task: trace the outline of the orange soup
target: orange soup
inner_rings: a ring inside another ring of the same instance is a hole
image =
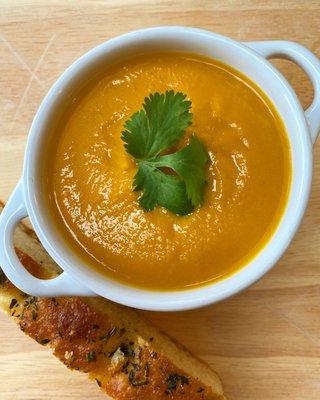
[[[284,126],[274,107],[263,92],[249,79],[230,67],[214,60],[188,54],[172,53],[154,53],[133,58],[110,68],[79,92],[72,105],[66,111],[55,136],[55,142],[46,167],[48,201],[59,230],[70,246],[93,268],[107,276],[133,286],[161,290],[180,290],[223,279],[241,268],[259,252],[271,237],[280,220],[286,204],[290,184],[291,170],[290,149]],[[140,193],[132,190],[133,178],[137,168],[134,160],[125,150],[121,135],[125,121],[135,112],[141,109],[145,97],[154,92],[162,93],[171,89],[185,93],[192,104],[193,121],[186,133],[186,139],[194,132],[202,140],[210,156],[203,205],[187,216],[178,216],[160,207],[150,212],[144,211],[138,204]]]

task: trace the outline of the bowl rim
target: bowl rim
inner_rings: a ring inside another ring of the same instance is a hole
[[[172,311],[192,309],[220,301],[235,294],[240,292],[258,280],[275,265],[290,243],[302,219],[307,203],[311,186],[312,168],[312,148],[304,113],[295,93],[289,84],[277,69],[264,58],[244,44],[219,34],[201,29],[177,26],[164,26],[142,29],[127,33],[107,41],[93,48],[79,58],[65,70],[53,85],[43,100],[35,116],[30,129],[25,154],[23,168],[23,188],[26,207],[32,224],[42,244],[54,260],[81,285],[85,284],[96,293],[113,301],[129,306],[146,310],[161,311]],[[136,41],[143,37],[169,37],[176,34],[204,36],[238,47],[244,55],[263,65],[268,73],[275,75],[281,84],[290,103],[294,109],[297,125],[301,138],[301,166],[304,178],[300,183],[299,195],[297,199],[293,199],[290,192],[287,202],[287,207],[284,211],[281,220],[286,215],[289,203],[295,202],[295,212],[290,219],[290,223],[284,231],[281,240],[271,254],[270,248],[274,238],[280,227],[280,222],[265,246],[245,265],[233,274],[220,281],[213,282],[204,286],[177,291],[163,292],[137,288],[120,283],[106,277],[101,281],[101,275],[97,275],[85,262],[79,264],[79,259],[66,254],[67,248],[66,243],[64,249],[59,249],[59,245],[53,242],[44,228],[46,219],[39,211],[35,180],[33,175],[36,156],[38,138],[44,131],[41,126],[46,114],[50,114],[50,106],[57,96],[63,95],[63,91],[66,84],[74,75],[78,74],[95,60],[103,54],[130,41]],[[241,276],[241,272],[249,268],[252,263],[260,259],[260,268],[252,269],[250,274]],[[267,249],[270,254],[266,255]]]

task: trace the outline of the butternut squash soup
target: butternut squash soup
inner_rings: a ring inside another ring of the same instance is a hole
[[[176,290],[194,287],[225,278],[240,269],[258,253],[271,237],[280,220],[286,204],[291,178],[290,149],[283,123],[269,99],[253,82],[232,68],[217,61],[189,54],[173,53],[154,53],[141,55],[106,69],[94,80],[81,89],[61,120],[46,165],[46,180],[49,205],[61,235],[91,267],[109,277],[133,286],[161,290]],[[191,103],[192,121],[178,147],[184,147],[193,133],[200,139],[209,155],[209,161],[206,165],[206,184],[203,195],[203,203],[187,215],[181,216],[159,206],[150,211],[145,211],[138,202],[142,192],[133,191],[133,178],[137,171],[136,160],[126,151],[121,135],[126,121],[141,108],[145,98],[153,93],[164,93],[171,90],[184,93]]]

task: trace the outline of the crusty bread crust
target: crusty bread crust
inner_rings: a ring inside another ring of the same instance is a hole
[[[101,298],[64,297],[60,298],[38,298],[24,294],[12,285],[0,270],[0,307],[13,317],[25,333],[42,345],[50,347],[55,355],[69,368],[88,373],[89,377],[95,380],[105,393],[117,400],[139,400],[143,398],[157,400],[167,399],[184,400],[221,400],[225,399],[219,377],[209,366],[193,357],[183,348],[173,342],[165,335],[161,333],[136,312]],[[48,256],[32,231],[20,223],[15,236],[16,251],[21,261],[30,272],[41,278],[49,278],[59,274],[59,268]]]

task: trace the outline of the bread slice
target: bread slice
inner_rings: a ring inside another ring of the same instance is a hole
[[[10,283],[0,269],[0,307],[16,320],[21,329],[40,344],[51,348],[53,352],[68,368],[78,370],[88,374],[90,379],[94,379],[103,391],[116,400],[166,399],[185,400],[205,399],[210,400],[225,400],[220,379],[216,373],[207,365],[193,356],[180,345],[175,343],[145,320],[138,312],[101,298],[83,298],[77,297],[43,298],[32,297],[21,292]],[[20,223],[15,234],[15,245],[18,256],[27,269],[37,277],[47,279],[58,275],[61,271],[44,250],[33,231]]]

